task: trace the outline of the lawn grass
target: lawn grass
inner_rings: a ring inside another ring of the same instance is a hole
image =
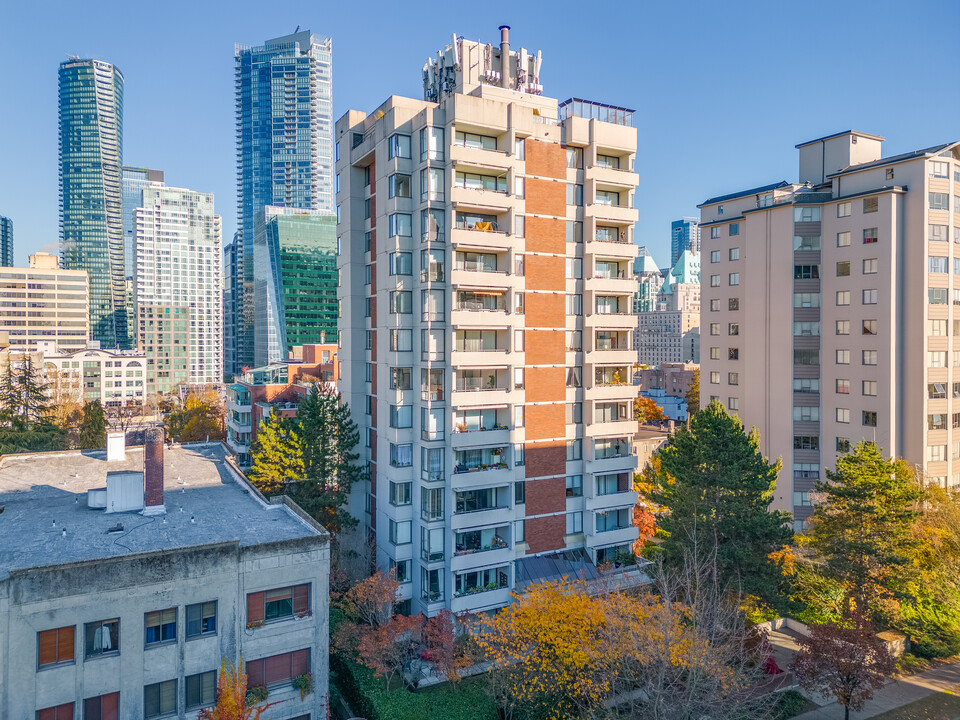
[[[952,693],[943,692],[932,695],[899,708],[875,716],[872,720],[954,720],[960,716],[960,696]]]

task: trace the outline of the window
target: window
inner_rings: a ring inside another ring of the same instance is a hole
[[[867,258],[862,261],[862,274],[876,274],[878,271],[878,260],[875,258]]]
[[[577,330],[575,331],[565,331],[565,349],[568,351],[578,351],[582,350],[582,331]]]
[[[412,313],[412,291],[391,291],[389,296],[390,304],[390,312],[396,314],[408,314]]]
[[[794,222],[819,222],[821,219],[821,209],[818,207],[796,207],[794,210]]]
[[[144,718],[150,718],[159,717],[163,715],[177,713],[177,679],[165,681],[144,686]]]
[[[876,320],[864,320],[862,324],[862,335],[876,335],[878,325]]]
[[[516,159],[521,160],[525,160],[525,139],[519,137],[515,139],[514,151],[514,155]]]
[[[514,504],[525,504],[525,481],[519,481],[514,484]]]
[[[566,380],[566,387],[578,388],[582,386],[581,370],[581,366],[572,366],[567,369]]]
[[[583,205],[583,185],[581,184],[568,183],[566,186],[566,204],[579,206]]]
[[[863,230],[863,243],[866,244],[874,243],[878,242],[878,232],[877,228],[869,228]]]
[[[275,685],[281,683],[287,683],[311,670],[311,649],[301,649],[295,651],[255,660],[247,660],[244,664],[246,673],[248,677],[248,687],[258,687]]]
[[[87,659],[101,655],[119,652],[119,618],[93,622],[85,624],[85,655]]]
[[[728,372],[728,385],[739,385],[739,374],[736,372]]]
[[[795,321],[793,324],[793,335],[801,337],[812,337],[820,335],[820,323],[815,321]]]
[[[189,638],[217,634],[217,601],[211,601],[207,602],[187,605],[185,609],[186,615],[186,637]]]
[[[849,217],[851,214],[852,206],[852,202],[842,202],[837,205],[837,218]]]
[[[710,311],[715,312],[719,311],[720,303],[719,299],[710,299]]]
[[[795,251],[819,251],[821,248],[820,235],[815,236],[794,236],[794,241],[793,243]]]
[[[522,215],[516,215],[514,219],[515,221],[514,226],[515,224],[514,235],[517,237],[524,237],[525,233],[525,217]],[[523,274],[522,269],[522,265],[520,265],[521,270],[519,270],[517,274]]]
[[[846,320],[836,320],[836,335],[850,335],[850,321]]]
[[[247,626],[249,627],[268,622],[288,618],[294,615],[301,616],[310,612],[310,583],[250,593],[247,594]]]
[[[942,242],[947,242],[948,238],[948,226],[940,224],[930,224],[928,227],[928,240]]]
[[[720,256],[721,254],[719,250],[711,251],[710,259],[711,257],[711,263],[716,263],[720,262],[721,258]]]
[[[930,256],[928,259],[928,271],[931,273],[949,273],[948,257],[939,256]]]
[[[728,232],[729,236],[735,236],[739,235],[739,223],[730,223]],[[739,248],[731,248],[731,256],[736,250],[737,257],[730,256],[730,260],[736,260],[739,256]]]
[[[877,365],[877,361],[878,353],[876,350],[862,350],[862,365],[869,366],[873,366]]]
[[[928,414],[928,430],[947,430],[947,415],[944,413],[936,413],[934,414]]]
[[[728,403],[727,403],[729,411],[739,411],[739,399],[735,397],[728,397]]]
[[[412,237],[412,215],[403,213],[394,213],[389,216],[389,236],[395,236]]]
[[[411,572],[411,560],[404,560],[396,561],[390,558],[389,566],[395,580],[400,583],[408,583],[412,581]]]
[[[99,696],[86,698],[83,702],[83,716],[84,720],[119,720],[119,693],[115,692]],[[44,716],[42,711],[38,715],[38,720],[54,720],[54,716]],[[56,720],[64,720],[64,718],[72,718],[72,714],[65,716],[56,715]]]
[[[434,289],[432,290],[421,290],[422,320],[427,322],[432,321],[443,321],[445,304],[444,302],[445,292],[440,289]]]
[[[728,348],[728,360],[739,360],[739,348]]]
[[[710,360],[720,360],[720,347],[710,347]]]
[[[949,195],[946,193],[931,192],[928,194],[929,198],[929,208],[932,209],[949,210]]]
[[[928,385],[928,399],[947,399],[946,387],[945,383],[932,383]]]
[[[443,568],[429,569],[425,567],[421,567],[421,597],[426,602],[438,602],[443,600]]]
[[[728,310],[735,311],[739,310],[739,298],[728,298]]]
[[[740,277],[739,273],[729,273],[728,282],[729,286],[738,286],[740,283]]]
[[[845,247],[850,246],[851,242],[851,232],[847,231],[837,233],[837,247]]]
[[[582,460],[582,442],[579,438],[575,440],[566,440],[566,459],[569,461]]]
[[[430,528],[421,526],[421,559],[425,562],[436,562],[444,559],[444,527]]]
[[[566,534],[569,535],[583,532],[583,513],[581,512],[566,513]]]
[[[871,197],[867,198],[864,198],[862,202],[862,212],[865,214],[876,212],[878,211],[878,197]]]
[[[397,522],[391,519],[389,522],[389,540],[394,545],[410,544],[411,540],[411,521]]]
[[[877,396],[877,382],[873,381],[864,380],[862,383],[862,396]]]
[[[836,437],[836,451],[838,452],[845,453],[850,451],[850,442],[848,438],[842,437]]]
[[[862,425],[869,427],[877,427],[877,412],[873,411],[862,411]]]
[[[820,389],[820,383],[819,379],[798,378],[794,378],[793,383],[793,391],[796,393],[819,393]]]
[[[928,304],[948,304],[948,288],[928,288]]]
[[[567,294],[565,298],[566,315],[582,315],[582,296],[575,294]]]
[[[566,258],[565,263],[565,277],[568,279],[578,279],[582,278],[582,258]]]
[[[176,641],[177,635],[176,625],[177,621],[177,608],[171,608],[163,610],[145,613],[145,645]]]
[[[820,293],[793,293],[793,307],[815,308],[813,307],[820,308]]]
[[[582,221],[572,221],[568,220],[566,223],[566,241],[580,243],[583,239],[583,225]]]
[[[720,328],[719,323],[710,323],[710,335],[714,336],[718,336],[720,333]]]
[[[850,291],[836,291],[836,306],[846,306],[850,304]]]
[[[445,158],[444,129],[440,127],[428,127],[420,130],[420,161],[433,160],[443,161]]]
[[[850,394],[850,383],[849,379],[836,379],[835,392],[838,394]]]
[[[739,335],[739,323],[728,323],[728,335],[735,336]]]
[[[411,176],[406,174],[392,174],[388,180],[388,198],[394,198],[396,197],[411,198]]]
[[[397,252],[389,254],[389,273],[391,276],[398,275],[412,275],[412,253],[406,252]]]
[[[930,170],[929,175],[930,177],[943,178],[947,178],[949,175],[949,163],[942,161],[931,161],[929,165]]]
[[[457,131],[455,134],[454,141],[455,146],[473,149],[493,150],[497,150],[497,137]]]
[[[843,349],[838,349],[835,356],[837,364],[849,364],[850,360],[850,351]]]
[[[710,376],[710,384],[720,384],[720,373],[717,371],[711,371]]]
[[[213,704],[216,700],[216,671],[210,671],[185,677],[186,693],[186,709],[191,709]]]
[[[794,265],[794,279],[815,279],[819,278],[819,265]]]
[[[75,626],[67,626],[59,628],[37,632],[38,644],[38,667],[42,667],[56,664],[73,662],[75,654]]]
[[[794,365],[819,365],[819,349],[794,349]]]
[[[619,487],[619,476],[616,474],[605,474],[595,476],[596,488],[596,496],[602,496],[616,494],[620,492]]]
[[[943,368],[947,367],[947,353],[944,351],[928,351],[928,367],[937,368]]]
[[[878,291],[875,289],[863,289],[862,292],[862,305],[877,304],[877,295]]]
[[[798,422],[819,421],[819,407],[793,407],[793,420]]]
[[[390,405],[390,427],[397,428],[408,428],[412,427],[412,405]]]
[[[583,493],[583,488],[582,475],[572,475],[570,476],[566,476],[566,497],[581,497]]]
[[[391,329],[389,337],[390,341],[390,350],[397,352],[408,352],[412,350],[412,330],[408,329]]]
[[[710,276],[710,287],[720,287],[720,274],[715,274]]]
[[[946,445],[932,445],[927,447],[927,458],[928,462],[939,462],[946,461]]]
[[[720,238],[720,230],[719,226],[714,226],[710,228],[710,235],[711,239],[716,239]]]
[[[401,482],[399,483],[390,481],[389,486],[389,501],[391,505],[398,506],[410,505],[412,501],[412,482]]]
[[[396,467],[407,467],[412,466],[412,444],[398,444],[390,443],[390,465]]]
[[[819,436],[794,436],[794,449],[819,450]]]
[[[411,140],[410,136],[406,135],[395,134],[390,137],[388,141],[388,159],[401,158],[411,158]]]
[[[390,367],[390,385],[391,389],[402,390],[407,390],[411,389],[412,375],[412,368],[406,367]]]
[[[421,210],[421,239],[425,242],[430,242],[445,243],[445,211],[441,209],[430,208]]]

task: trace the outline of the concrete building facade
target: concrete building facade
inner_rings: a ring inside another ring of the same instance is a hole
[[[637,362],[642,365],[655,366],[665,363],[700,363],[700,263],[699,254],[688,251],[683,251],[672,269],[668,271],[657,293],[653,309],[637,313],[637,331],[636,336]]]
[[[798,524],[811,515],[813,486],[835,459],[860,440],[876,441],[887,454],[902,457],[923,471],[928,481],[947,486],[960,486],[960,406],[955,406],[960,388],[960,316],[954,315],[960,295],[960,143],[950,143],[887,158],[881,157],[882,138],[850,130],[799,145],[800,182],[781,182],[708,200],[701,205],[704,265],[702,326],[705,349],[702,360],[701,403],[716,399],[760,431],[763,453],[784,459],[774,505],[792,512]]]
[[[148,186],[142,189],[142,206],[135,210],[135,299],[141,321],[145,310],[151,309],[157,318],[177,311],[188,325],[187,364],[187,383],[194,386],[214,385],[223,382],[223,318],[222,235],[221,217],[214,213],[214,195],[180,188]],[[137,334],[138,346],[156,358],[166,358],[175,352],[173,334],[162,331],[153,333],[148,345],[148,326],[138,323]]]
[[[230,463],[220,445],[184,447],[164,452],[161,430],[147,431],[147,449],[122,448],[122,434],[110,438],[108,452],[5,456],[0,464],[0,500],[6,508],[0,539],[7,550],[0,561],[0,640],[3,687],[18,690],[0,695],[0,716],[8,718],[196,718],[199,708],[212,706],[222,659],[244,663],[249,685],[268,687],[272,719],[321,720],[327,717],[329,535],[288,499],[265,500]],[[313,674],[314,691],[302,698],[292,680],[307,671]]]
[[[29,268],[0,268],[0,331],[7,332],[11,348],[22,350],[36,350],[41,342],[52,342],[64,352],[85,349],[90,335],[88,277],[84,270],[61,270],[56,256],[39,252],[29,256]]]
[[[423,67],[424,101],[392,96],[369,115],[351,110],[336,123],[339,229],[341,390],[360,426],[372,477],[366,491],[355,494],[354,513],[363,518],[376,541],[378,566],[395,569],[411,611],[483,610],[508,604],[511,592],[549,573],[594,572],[593,567],[629,547],[637,533],[629,518],[636,499],[630,480],[637,461],[629,449],[636,426],[631,414],[635,284],[631,270],[638,249],[633,243],[636,135],[630,110],[576,99],[561,103],[540,94],[541,55],[510,49],[508,27],[502,27],[500,48],[458,38]]]
[[[49,394],[55,405],[70,401],[82,404],[89,401],[99,400],[103,406],[132,404],[144,405],[149,379],[146,358],[140,351],[114,351],[98,349],[95,340],[90,348],[68,352],[58,351],[50,341],[39,343],[40,356]]]

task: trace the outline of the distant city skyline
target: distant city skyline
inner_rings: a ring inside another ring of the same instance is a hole
[[[15,265],[25,265],[27,254],[42,249],[57,253],[57,65],[72,54],[114,63],[126,76],[124,161],[129,165],[165,168],[168,183],[212,192],[224,214],[224,237],[232,237],[237,226],[234,112],[234,45],[292,33],[298,25],[333,39],[337,54],[333,118],[391,92],[421,98],[424,47],[438,47],[455,33],[497,45],[495,25],[506,22],[523,41],[553,59],[543,75],[544,92],[561,99],[589,86],[592,100],[615,102],[637,109],[639,173],[637,243],[647,246],[659,265],[669,264],[671,221],[697,213],[695,204],[732,186],[791,178],[794,172],[793,144],[853,127],[887,135],[890,155],[920,147],[931,137],[952,138],[960,106],[958,93],[942,94],[942,78],[926,69],[944,67],[944,77],[955,77],[960,60],[950,44],[925,42],[929,25],[960,26],[960,3],[926,0],[904,6],[887,0],[831,5],[829,18],[812,5],[801,15],[795,8],[774,7],[755,14],[746,3],[628,7],[587,15],[560,7],[550,18],[532,8],[492,3],[479,7],[445,7],[443,12],[410,13],[398,6],[377,10],[383,31],[355,23],[355,8],[289,3],[282,7],[240,1],[229,14],[214,6],[172,2],[162,15],[129,3],[109,2],[100,14],[63,1],[41,6],[8,3],[0,11],[0,59],[20,70],[0,78],[0,97],[31,112],[0,115],[0,210],[17,226]],[[878,73],[873,58],[850,40],[850,27],[864,35],[882,37],[894,23],[898,30],[899,63]],[[783,112],[796,103],[798,86],[780,81],[787,67],[799,75],[829,53],[830,71],[817,74],[818,92],[802,113]],[[570,48],[573,41],[604,53],[606,72],[599,73]],[[676,53],[668,29],[682,27],[689,52]],[[914,112],[933,93],[945,101],[935,114]],[[747,84],[760,89],[743,103],[733,103],[737,88]],[[610,27],[624,28],[622,40],[610,41]],[[42,44],[28,30],[44,27]],[[163,48],[163,63],[151,48]],[[577,16],[575,36],[568,20]]]

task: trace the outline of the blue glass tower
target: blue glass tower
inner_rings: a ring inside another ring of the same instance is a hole
[[[6,217],[0,216],[0,266],[9,267],[13,267],[13,221]]]
[[[239,242],[237,248],[238,281],[235,290],[237,294],[236,342],[236,366],[226,368],[227,373],[254,364],[254,283],[253,255],[255,218],[267,206],[333,212],[332,44],[330,39],[312,35],[309,31],[299,31],[290,35],[269,40],[259,47],[237,46],[235,53],[237,133]]]
[[[64,269],[87,270],[89,280],[91,336],[106,348],[130,348],[125,277],[121,181],[123,118],[123,75],[112,64],[96,60],[72,58],[59,66],[60,186],[60,244]]]
[[[671,267],[675,265],[685,251],[700,253],[700,233],[699,222],[698,218],[685,217],[671,223]]]

